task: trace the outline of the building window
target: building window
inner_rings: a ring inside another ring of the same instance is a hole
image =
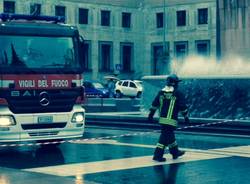
[[[110,26],[110,11],[104,10],[102,10],[101,13],[101,25],[104,26]]]
[[[169,67],[167,63],[169,62],[169,58],[170,44],[169,42],[165,42],[165,45],[164,42],[158,43],[152,43],[151,46],[151,52],[152,56],[151,65],[151,74],[154,75],[163,75],[169,72]]]
[[[33,3],[35,4],[31,4],[30,7],[30,14],[36,16],[41,15],[41,4]]]
[[[186,26],[186,11],[184,10],[180,10],[182,11],[177,11],[177,26]]]
[[[196,43],[197,54],[200,55],[205,56],[209,56],[210,54],[210,40],[198,40],[194,43]]]
[[[4,8],[3,6],[4,11],[3,9],[4,13],[15,13],[15,2],[11,1],[4,1],[3,4]]]
[[[208,22],[208,9],[206,8],[201,8],[203,9],[198,9],[198,24],[207,24]]]
[[[152,74],[155,75],[160,75],[161,70],[160,67],[161,69],[161,64],[163,60],[163,45],[161,44],[154,44],[156,45],[152,45],[153,58],[152,69]]]
[[[122,27],[126,28],[130,28],[131,26],[131,13],[129,13],[123,12],[122,15]]]
[[[112,43],[110,42],[99,42],[99,71],[104,72],[111,72],[113,70],[112,57]]]
[[[88,9],[83,8],[79,8],[79,24],[88,24]]]
[[[65,6],[55,6],[55,15],[58,16],[66,17],[66,10],[65,12],[66,8]]]
[[[157,28],[163,28],[164,20],[164,15],[161,11],[160,13],[156,13],[156,24]]]
[[[120,48],[121,48],[120,52],[121,50],[121,61],[122,71],[125,72],[130,72],[132,71],[133,55],[133,43],[121,43]]]
[[[180,42],[175,42],[175,55],[177,59],[182,60],[187,56],[188,52],[188,42],[186,41],[182,41]]]
[[[86,41],[84,41],[83,52],[82,50],[83,54],[83,66],[85,71],[90,71],[91,69],[91,42],[89,41],[84,40]]]

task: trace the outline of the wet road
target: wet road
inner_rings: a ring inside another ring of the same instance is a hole
[[[31,146],[27,147],[1,148],[0,153],[0,184],[16,184],[23,183],[27,184],[40,183],[46,184],[53,183],[69,184],[67,183],[84,184],[88,183],[115,184],[132,184],[136,183],[163,184],[167,183],[182,184],[238,183],[240,184],[249,183],[250,175],[250,137],[242,137],[198,134],[184,133],[178,132],[176,135],[179,146],[188,152],[181,158],[174,161],[166,151],[167,162],[163,163],[158,163],[151,160],[155,145],[158,140],[159,133],[142,130],[133,131],[128,129],[116,129],[92,127],[87,127],[82,140],[64,143],[56,148],[41,147]]]

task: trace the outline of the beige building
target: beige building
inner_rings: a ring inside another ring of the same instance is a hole
[[[21,13],[32,13],[44,15],[61,15],[66,17],[66,23],[73,24],[77,26],[86,41],[84,66],[86,70],[84,74],[86,79],[103,80],[103,75],[114,74],[118,74],[119,78],[139,79],[145,75],[154,75],[165,74],[169,72],[169,63],[176,58],[180,63],[189,55],[197,54],[205,56],[216,56],[216,0],[0,0],[0,12]]]

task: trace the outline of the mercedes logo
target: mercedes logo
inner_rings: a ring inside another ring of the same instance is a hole
[[[48,93],[44,91],[40,93],[39,96],[39,102],[41,106],[48,106],[50,102],[50,98]]]

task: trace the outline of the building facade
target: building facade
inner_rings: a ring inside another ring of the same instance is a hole
[[[250,55],[249,48],[250,50],[250,37],[249,39],[250,33],[250,0],[218,0],[219,16],[218,14],[220,25],[219,23],[220,35],[220,48],[221,58],[226,57],[229,55],[239,56],[249,61]]]
[[[84,79],[103,80],[104,75],[117,74],[119,78],[138,79],[145,75],[157,75],[166,74],[170,71],[171,63],[174,59],[181,63],[189,55],[200,55],[208,57],[212,57],[216,55],[216,0],[116,0],[0,0],[0,12],[13,13],[20,13],[42,15],[58,15],[66,17],[66,23],[76,25],[79,29],[81,34],[85,40],[85,58],[83,62],[85,67]]]

